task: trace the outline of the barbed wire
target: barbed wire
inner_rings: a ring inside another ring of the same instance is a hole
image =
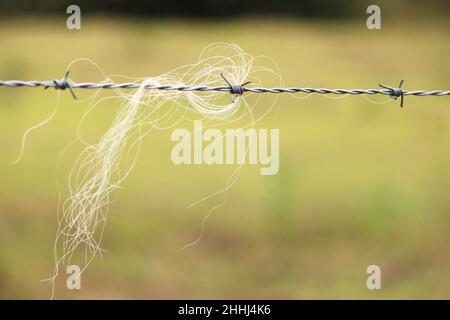
[[[209,86],[199,85],[195,86],[183,85],[153,85],[149,84],[144,86],[144,89],[153,90],[186,91],[197,91],[204,92],[209,91],[228,92],[235,95],[242,95],[247,92],[256,93],[271,93],[275,94],[286,93],[302,93],[331,94],[342,95],[346,94],[353,95],[374,95],[378,94],[387,95],[394,99],[401,98],[400,106],[403,107],[404,96],[412,95],[413,96],[443,96],[450,95],[450,90],[435,90],[431,91],[419,90],[409,91],[401,89],[403,82],[402,79],[398,87],[393,87],[382,84],[378,85],[383,89],[337,89],[321,88],[299,87],[286,87],[282,88],[278,87],[267,88],[261,87],[245,87],[252,82],[246,82],[242,84],[233,84],[228,81],[222,73],[221,75],[227,85],[225,86]],[[68,80],[69,71],[67,71],[61,80],[28,81],[14,80],[0,80],[0,86],[9,87],[35,87],[54,88],[58,90],[62,90],[69,89],[73,97],[77,99],[73,89],[135,89],[141,87],[141,84],[135,82],[113,83],[73,82]]]

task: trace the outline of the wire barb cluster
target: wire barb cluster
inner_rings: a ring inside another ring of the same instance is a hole
[[[64,90],[67,88],[68,88],[72,95],[74,99],[78,99],[77,98],[71,87],[71,85],[68,80],[69,71],[68,69],[65,73],[64,78],[61,80],[53,80],[54,88],[60,90]],[[44,86],[44,89],[46,89],[50,87],[51,86],[48,85]]]
[[[306,93],[329,94],[372,95],[377,94],[388,95],[394,99],[400,98],[400,106],[403,107],[404,96],[410,95],[417,96],[441,96],[450,95],[450,90],[440,90],[426,91],[422,90],[408,91],[402,89],[403,81],[402,79],[398,87],[392,87],[382,84],[378,85],[383,89],[339,89],[319,88],[297,87],[278,88],[278,87],[269,88],[259,87],[246,87],[250,82],[249,81],[242,84],[234,84],[227,80],[223,74],[221,74],[222,78],[226,82],[227,86],[210,86],[168,85],[146,85],[144,89],[154,90],[191,91],[209,91],[228,92],[233,95],[242,95],[246,92],[257,93],[273,93],[277,94],[282,93]],[[79,83],[73,82],[68,79],[69,71],[66,71],[63,80],[41,81],[1,80],[0,81],[0,86],[13,87],[44,87],[45,89],[52,87],[58,90],[62,90],[69,89],[73,97],[77,99],[73,89],[133,89],[138,88],[142,85],[134,82],[116,83],[99,83],[85,82]]]
[[[387,89],[391,91],[391,95],[390,93],[391,98],[396,99],[399,97],[401,98],[400,107],[403,107],[404,93],[402,89],[401,88],[403,84],[404,80],[401,80],[399,86],[396,88],[391,87],[381,84],[378,85],[381,87]]]

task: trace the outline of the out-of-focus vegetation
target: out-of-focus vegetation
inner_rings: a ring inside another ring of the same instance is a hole
[[[280,129],[280,172],[274,176],[260,176],[257,167],[246,166],[224,205],[209,218],[202,242],[180,253],[179,249],[197,237],[202,217],[223,198],[217,197],[189,210],[187,205],[222,187],[235,167],[219,166],[174,166],[170,160],[170,131],[155,132],[144,139],[142,155],[134,171],[115,195],[117,200],[111,207],[103,244],[108,253],[94,261],[83,275],[81,292],[64,289],[64,271],[56,292],[57,298],[450,298],[448,245],[450,241],[450,100],[446,97],[406,98],[404,110],[399,108],[399,103],[374,104],[361,97],[337,99],[315,96],[302,100],[285,95],[277,104],[278,109],[266,117],[257,127]],[[81,31],[67,31],[64,20],[1,20],[0,79],[51,79],[61,77],[67,64],[75,58],[88,57],[98,63],[105,72],[140,77],[158,75],[180,65],[195,61],[203,47],[215,41],[233,41],[250,53],[271,56],[278,64],[287,85],[339,87],[376,87],[379,82],[394,86],[403,78],[407,89],[448,89],[450,82],[450,49],[447,22],[384,22],[381,31],[367,31],[364,20],[346,23],[257,20],[210,23],[84,19]],[[60,109],[52,122],[30,134],[22,161],[13,167],[8,164],[17,156],[23,131],[51,114],[54,107],[56,94],[55,90],[0,88],[0,298],[48,298],[50,293],[49,285],[38,281],[49,276],[52,269],[52,246],[56,229],[57,192],[54,182],[54,170],[61,151],[73,139],[90,92],[78,90],[79,102],[63,91]],[[108,126],[114,114],[115,103],[102,103],[98,111],[92,114],[83,132],[84,137],[94,142]],[[366,287],[366,267],[372,263],[382,267],[382,291],[369,291]],[[75,81],[97,81],[103,78],[88,64],[76,64],[70,76]],[[67,168],[73,164],[74,157],[64,157],[60,166]],[[258,104],[264,109],[272,99],[265,95]],[[59,176],[63,186],[67,177]]]
[[[127,15],[146,17],[177,17],[210,19],[215,18],[231,18],[253,16],[281,16],[302,17],[312,19],[349,19],[357,17],[372,3],[390,9],[383,12],[383,17],[395,17],[403,19],[411,14],[420,20],[425,15],[447,17],[450,9],[450,3],[446,0],[399,0],[395,1],[381,0],[375,1],[343,0],[334,1],[324,0],[202,0],[191,1],[171,0],[134,1],[122,0],[95,1],[85,0],[79,0],[75,2],[71,0],[42,0],[38,1],[20,0],[11,1],[5,0],[0,0],[0,16],[20,15],[63,14],[68,6],[74,4],[78,5],[86,15],[106,14]]]

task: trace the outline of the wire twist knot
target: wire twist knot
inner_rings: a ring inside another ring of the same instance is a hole
[[[396,99],[399,97],[401,98],[400,105],[400,107],[403,107],[404,93],[401,87],[404,81],[405,80],[401,80],[398,87],[392,87],[381,84],[379,84],[379,86],[386,89],[390,91],[390,93],[389,93],[391,98]]]
[[[63,79],[59,80],[52,80],[53,86],[56,90],[62,90],[69,89],[70,92],[74,99],[78,99],[73,91],[71,86],[68,80],[69,71],[66,71],[66,72]],[[51,86],[47,85],[43,88],[46,89],[50,87]]]
[[[245,92],[245,88],[244,86],[251,83],[251,81],[248,81],[242,84],[233,84],[227,80],[227,79],[222,73],[220,74],[224,81],[228,84],[230,93],[236,95],[241,95]],[[233,101],[234,103],[234,98]]]

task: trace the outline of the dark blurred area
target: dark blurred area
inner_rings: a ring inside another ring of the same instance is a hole
[[[361,14],[371,4],[388,4],[387,0],[377,1],[368,1],[347,0],[343,1],[315,0],[304,1],[294,0],[201,0],[192,1],[172,0],[133,1],[121,0],[104,0],[96,1],[82,0],[78,1],[60,0],[42,0],[38,1],[22,0],[11,1],[7,0],[0,0],[0,16],[39,14],[51,14],[65,12],[68,5],[77,4],[85,13],[94,14],[124,14],[140,16],[180,17],[195,18],[212,18],[216,17],[229,18],[252,15],[253,16],[286,16],[316,18],[350,18]],[[397,7],[401,13],[422,12],[447,15],[450,8],[450,0],[430,0],[426,1],[414,0],[403,1],[389,1],[389,8]],[[391,10],[386,14],[393,14]]]

